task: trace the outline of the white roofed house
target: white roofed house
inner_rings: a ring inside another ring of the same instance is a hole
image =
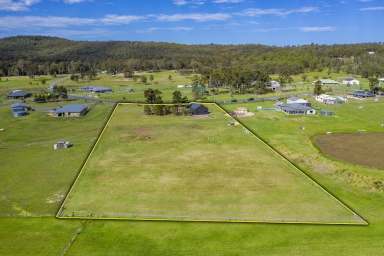
[[[343,85],[347,85],[349,86],[356,85],[360,85],[360,81],[352,77],[347,77],[349,78],[345,78],[342,82]]]
[[[310,105],[309,101],[306,100],[301,98],[295,97],[291,97],[287,99],[287,104],[298,104],[307,106],[311,106],[311,103]]]
[[[321,103],[331,105],[338,104],[342,104],[347,102],[347,99],[343,97],[337,96],[331,96],[326,94],[322,94],[315,97],[315,100]]]
[[[330,79],[319,79],[321,80],[317,80],[312,83],[315,84],[319,81],[320,81],[321,85],[325,86],[327,85],[331,86],[329,85],[339,85],[340,83],[334,80]]]

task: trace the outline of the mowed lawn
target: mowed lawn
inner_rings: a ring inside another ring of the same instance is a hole
[[[209,118],[199,118],[188,116],[144,116],[142,106],[125,104],[118,106],[104,133],[63,206],[60,217],[115,218],[142,219],[230,221],[287,222],[339,223],[364,224],[363,220],[323,190],[259,140],[242,126],[227,126],[232,119],[214,105],[208,105],[211,112]]]
[[[49,116],[44,112],[39,111],[31,112],[27,117],[13,118],[9,105],[0,108],[0,128],[5,130],[0,132],[0,216],[50,216],[54,215],[66,194],[91,146],[98,134],[112,107],[111,105],[100,104],[91,107],[90,112],[84,117],[76,119],[57,119]],[[62,139],[72,142],[75,146],[69,150],[53,151],[53,144]],[[54,103],[52,104],[31,104],[36,108],[52,108],[62,103]]]

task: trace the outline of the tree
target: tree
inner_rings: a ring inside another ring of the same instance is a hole
[[[140,77],[142,83],[146,84],[147,82],[147,78],[144,74],[142,77],[141,75],[141,79]]]
[[[173,94],[173,100],[172,102],[176,104],[179,103],[186,103],[188,102],[188,98],[185,96],[183,97],[181,92],[179,91],[174,91]]]
[[[309,77],[305,74],[301,74],[303,75],[301,77],[303,82],[306,82],[308,78]]]
[[[146,100],[146,103],[151,104],[162,104],[163,102],[161,96],[162,92],[156,89],[156,91],[150,88],[144,91],[144,96]]]
[[[154,81],[154,75],[151,74],[149,77],[149,79],[151,82]]]
[[[133,78],[134,74],[135,73],[131,70],[125,70],[124,73],[124,77],[127,78]]]
[[[172,81],[171,80],[173,79],[171,74],[168,76],[168,80]]]
[[[315,82],[314,89],[314,93],[315,95],[319,95],[323,93],[322,86],[322,84],[320,80],[318,80]]]
[[[379,85],[379,81],[377,77],[370,77],[369,80],[369,86],[371,91],[375,91],[375,90],[378,86]]]

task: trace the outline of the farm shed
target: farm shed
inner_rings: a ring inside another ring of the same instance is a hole
[[[88,111],[89,110],[87,105],[75,104],[70,104],[50,111],[50,115],[54,117],[77,117],[84,116]]]
[[[73,146],[73,144],[68,141],[62,140],[59,141],[53,145],[54,150],[65,149],[67,149]]]
[[[81,90],[84,91],[96,93],[105,93],[112,92],[112,89],[107,87],[97,86],[84,86],[86,87],[81,87]]]
[[[335,104],[342,104],[347,102],[347,99],[343,97],[337,96],[331,96],[326,94],[322,94],[315,97],[316,102],[317,101],[326,104],[334,105]]]
[[[19,117],[28,115],[28,111],[31,110],[31,107],[24,103],[18,102],[20,103],[15,103],[11,105],[11,110],[13,114],[14,117]]]
[[[280,106],[280,109],[287,114],[292,115],[314,115],[316,114],[316,110],[308,106],[300,104],[284,104]]]
[[[24,99],[32,96],[32,94],[28,92],[21,90],[13,90],[13,91],[9,93],[7,97],[10,99]]]
[[[191,114],[194,115],[208,115],[209,113],[208,108],[201,104],[193,103],[191,105],[190,103],[189,109]]]

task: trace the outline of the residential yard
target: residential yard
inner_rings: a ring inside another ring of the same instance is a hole
[[[49,116],[44,112],[36,111],[25,117],[19,118],[13,118],[9,107],[0,107],[0,128],[5,130],[0,132],[0,160],[1,164],[0,179],[0,216],[50,216],[54,215],[71,184],[90,147],[94,141],[112,107],[111,105],[95,105],[85,117],[78,119],[57,119]],[[58,151],[53,151],[53,144],[62,139],[68,140],[74,143],[74,147],[68,150]],[[44,106],[53,108],[56,104],[49,104]],[[35,104],[31,106],[38,108],[43,105]]]

